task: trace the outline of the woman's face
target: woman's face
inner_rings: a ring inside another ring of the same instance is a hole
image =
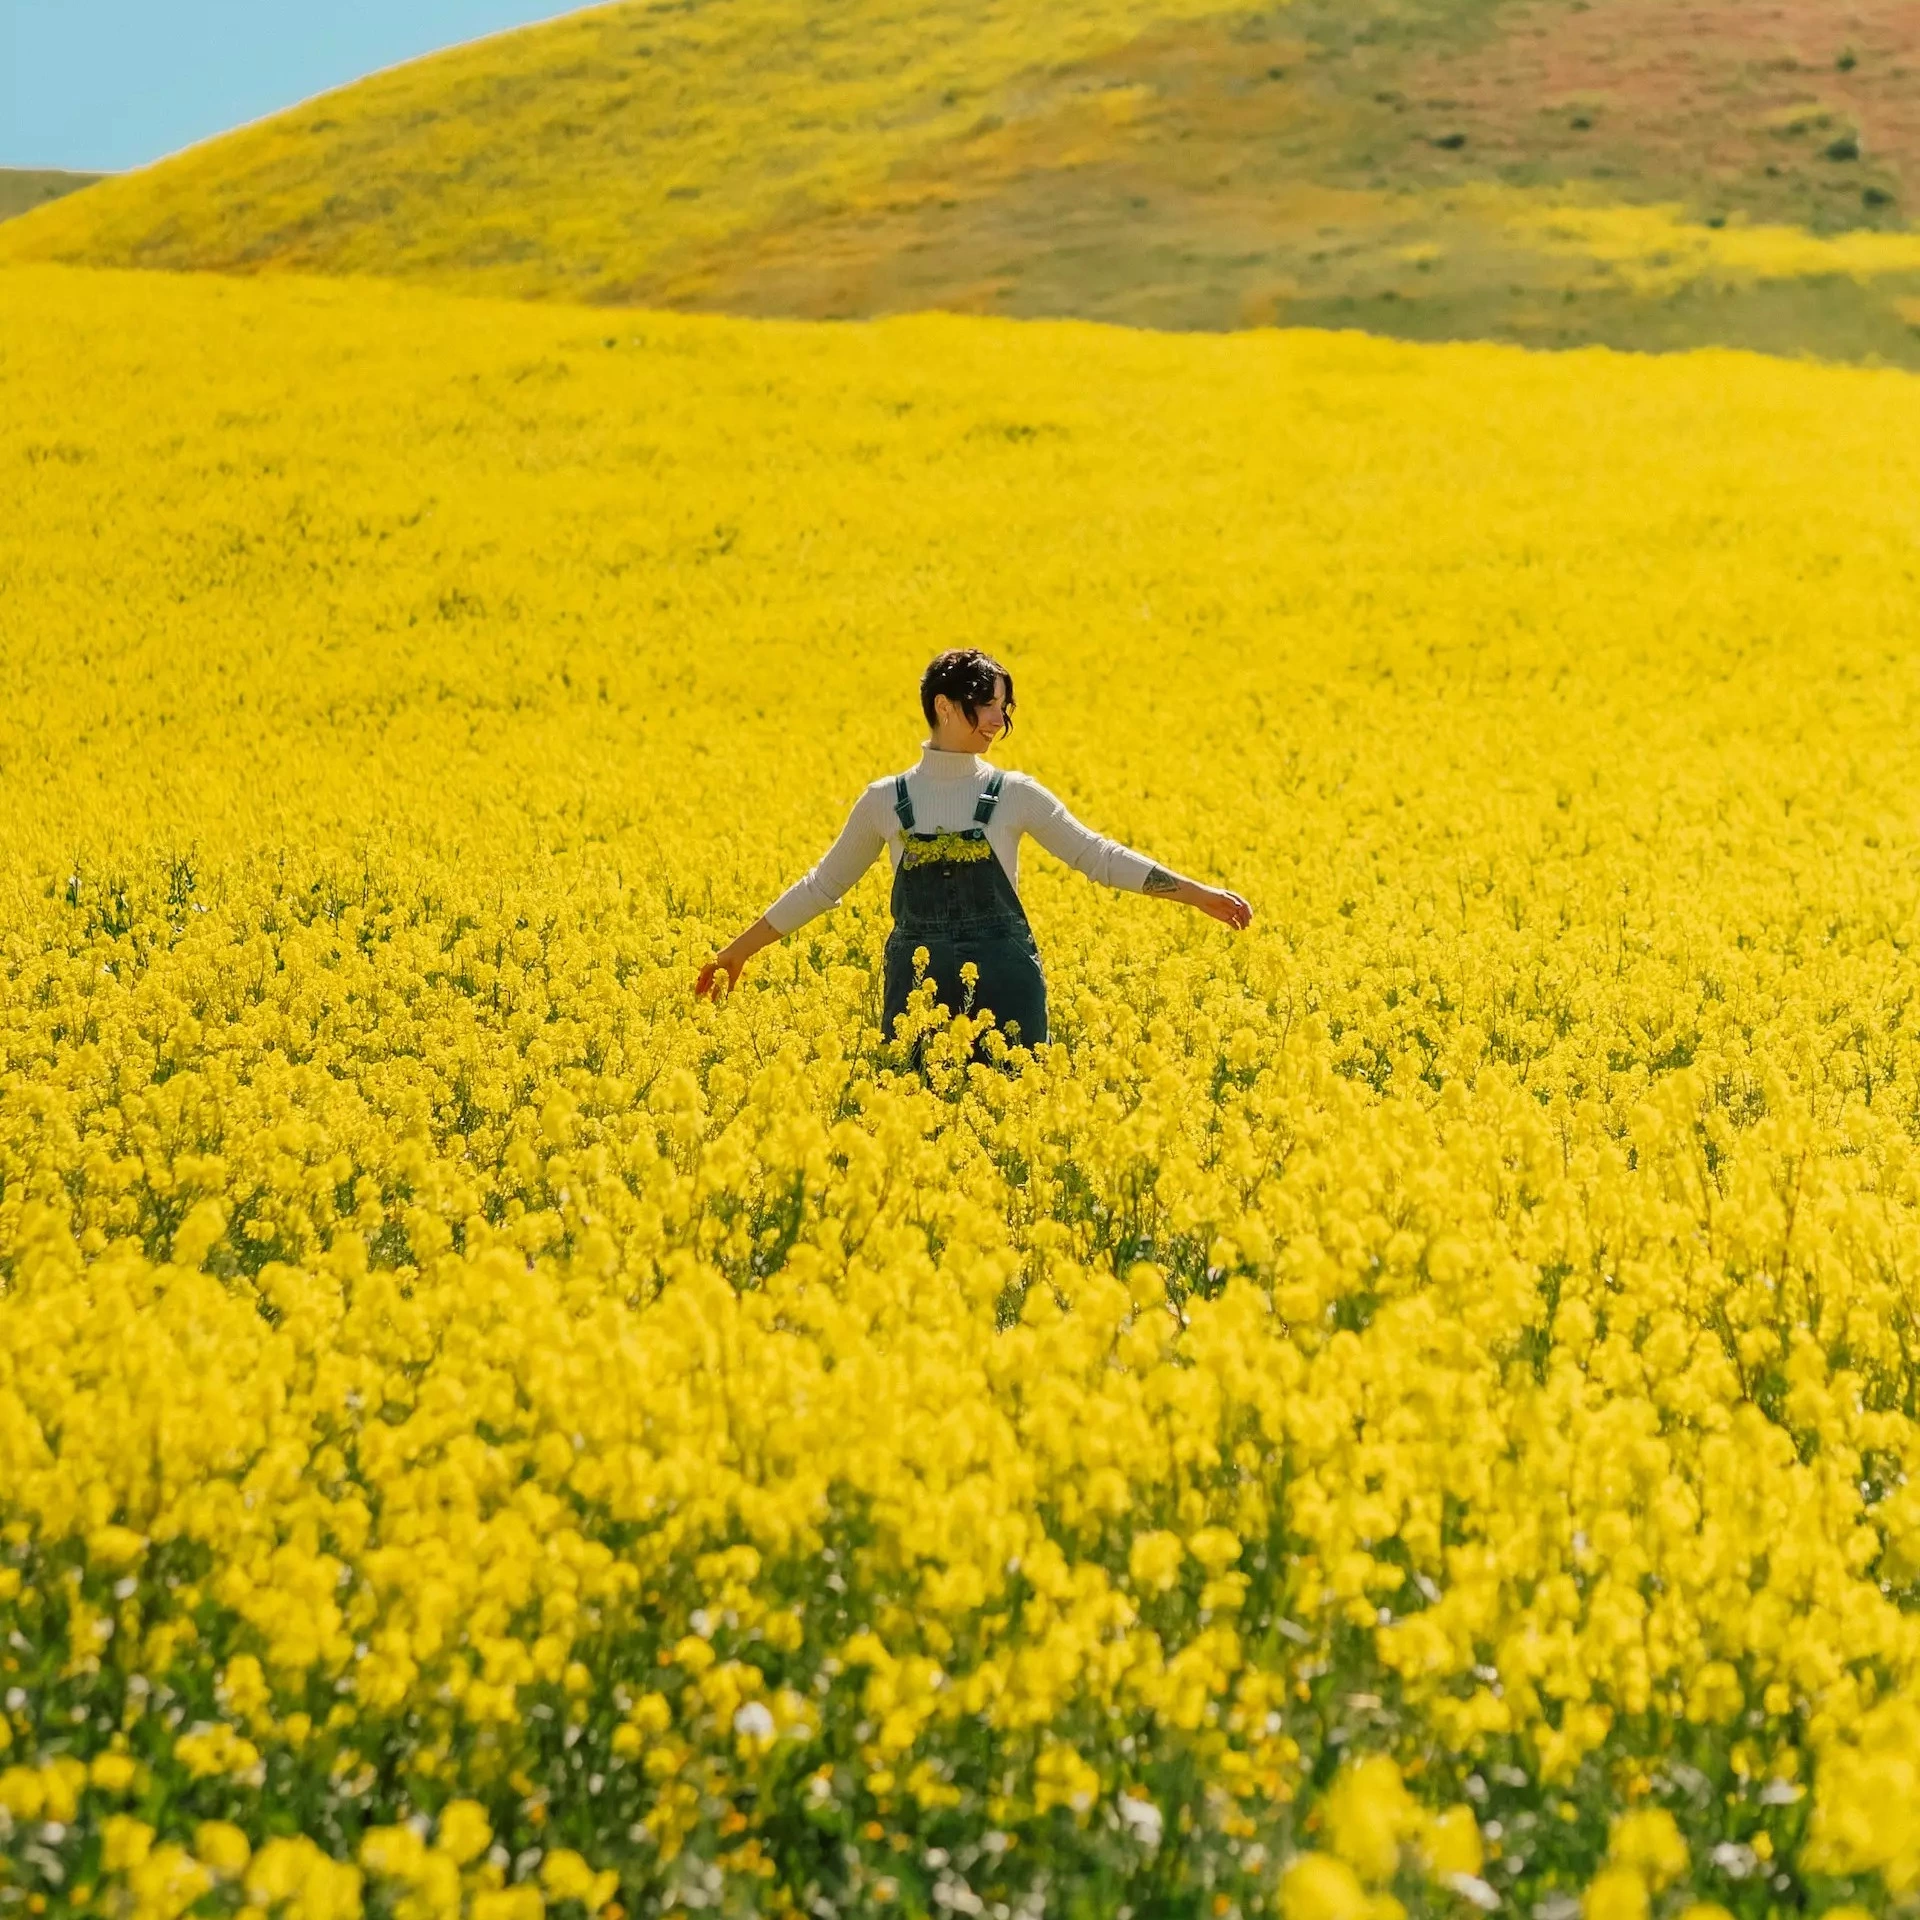
[[[1005,728],[1005,705],[1006,683],[1003,677],[996,676],[992,699],[975,705],[975,718],[969,722],[964,706],[945,695],[937,696],[936,705],[940,720],[940,744],[949,750],[986,753]]]

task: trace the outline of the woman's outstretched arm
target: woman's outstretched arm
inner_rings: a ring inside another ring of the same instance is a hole
[[[873,805],[875,795],[871,789],[857,800],[837,840],[815,867],[778,897],[762,916],[701,968],[695,983],[696,996],[707,996],[715,990],[719,973],[726,973],[730,987],[737,984],[747,962],[758,952],[837,904],[846,891],[862,876],[886,846],[886,831]]]
[[[1155,864],[1140,887],[1143,893],[1193,907],[1237,929],[1244,929],[1252,919],[1252,906],[1241,896],[1228,890],[1212,888],[1186,877],[1174,874]]]
[[[1237,929],[1250,924],[1253,909],[1243,897],[1171,872],[1136,851],[1092,831],[1075,818],[1060,801],[1037,782],[1021,781],[1019,826],[1068,866],[1103,884],[1163,898],[1195,908]]]

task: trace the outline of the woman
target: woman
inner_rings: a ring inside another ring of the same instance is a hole
[[[886,944],[882,1031],[890,1037],[914,987],[914,951],[924,946],[941,1006],[960,1012],[968,1001],[960,971],[970,961],[978,967],[972,1011],[991,1010],[1010,1042],[1035,1046],[1049,1039],[1045,980],[1033,936],[1017,892],[1019,838],[1026,833],[1074,869],[1109,886],[1163,897],[1192,906],[1237,929],[1249,925],[1252,910],[1244,898],[1170,873],[1143,856],[1082,827],[1049,792],[1024,775],[991,770],[980,759],[1011,726],[1015,700],[1008,670],[982,651],[967,648],[939,654],[922,677],[921,704],[931,731],[917,768],[876,781],[862,793],[836,842],[813,870],[785,891],[759,919],[699,971],[696,994],[713,993],[721,973],[736,982],[751,956],[835,905],[885,847],[893,857],[893,929]]]

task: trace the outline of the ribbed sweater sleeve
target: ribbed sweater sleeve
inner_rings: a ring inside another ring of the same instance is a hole
[[[1150,859],[1120,843],[1097,834],[1077,820],[1059,800],[1035,781],[1022,777],[1007,784],[1018,796],[1018,827],[1074,870],[1101,884],[1121,890],[1141,892],[1154,864]]]
[[[886,846],[886,831],[875,809],[876,794],[870,789],[857,799],[840,834],[815,867],[788,888],[767,908],[766,919],[782,937],[837,905],[844,894],[861,878]]]

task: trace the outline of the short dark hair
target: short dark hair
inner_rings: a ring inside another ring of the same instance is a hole
[[[997,680],[1005,683],[1004,711],[1006,732],[1011,733],[1015,700],[1012,676],[1003,664],[979,649],[950,649],[936,656],[923,674],[920,692],[923,711],[930,729],[936,724],[936,697],[943,693],[959,705],[970,723],[976,722],[978,707],[993,700]]]

